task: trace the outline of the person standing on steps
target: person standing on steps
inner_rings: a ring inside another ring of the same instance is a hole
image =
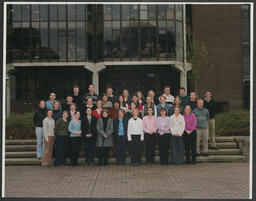
[[[195,115],[197,119],[197,123],[196,130],[197,137],[196,149],[198,157],[202,152],[202,155],[207,157],[208,156],[208,144],[209,126],[208,122],[209,118],[209,111],[205,108],[203,107],[204,101],[201,99],[199,99],[197,103],[197,108],[193,110],[193,112]],[[203,147],[201,151],[200,149],[201,139],[202,137],[202,141]]]
[[[42,158],[44,145],[44,141],[43,126],[43,121],[44,119],[47,115],[47,110],[45,105],[45,101],[43,100],[41,100],[39,104],[39,106],[38,110],[34,113],[33,120],[35,128],[35,132],[37,141],[37,158],[40,159]]]
[[[215,140],[215,120],[216,108],[216,104],[214,100],[212,99],[212,95],[210,91],[208,91],[205,93],[204,106],[209,112],[209,121],[208,119],[209,127],[209,136],[211,144],[211,147],[216,150],[218,149]]]

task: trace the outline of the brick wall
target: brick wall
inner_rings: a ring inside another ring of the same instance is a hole
[[[204,41],[208,50],[210,56],[214,56],[215,64],[215,68],[211,69],[206,66],[203,68],[200,74],[199,86],[199,96],[203,97],[205,90],[209,90],[213,92],[214,98],[218,101],[222,102],[229,101],[233,107],[238,103],[242,104],[243,97],[242,94],[242,38],[241,5],[192,5],[192,28],[194,36],[199,40]]]

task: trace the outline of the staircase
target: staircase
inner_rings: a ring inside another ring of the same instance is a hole
[[[5,165],[41,165],[41,160],[38,160],[36,156],[36,140],[6,140],[5,153]],[[209,157],[202,157],[204,156],[197,157],[197,162],[242,162],[246,161],[246,157],[242,155],[242,151],[239,148],[236,141],[232,136],[228,137],[216,137],[216,142],[219,149],[217,150],[211,149],[209,145]],[[81,149],[79,161],[78,162],[82,164],[84,163],[83,151]],[[109,163],[115,163],[115,158],[110,155]],[[156,149],[156,162],[159,163],[159,153]],[[142,161],[145,161],[144,152],[143,152],[142,156]],[[131,162],[129,158],[127,158],[127,162]],[[70,163],[69,158],[66,163]],[[95,158],[96,163],[98,158]]]

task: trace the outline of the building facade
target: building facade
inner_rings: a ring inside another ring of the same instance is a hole
[[[186,35],[190,32],[211,44],[209,48],[221,46],[230,48],[221,56],[225,61],[220,61],[214,76],[203,69],[201,78],[206,76],[206,81],[201,81],[199,95],[202,96],[203,91],[207,89],[212,90],[216,100],[220,102],[231,102],[235,100],[243,101],[242,74],[242,40],[238,37],[242,36],[242,27],[241,6],[223,6],[217,7],[193,5],[169,4],[66,4],[53,5],[38,4],[11,4],[7,8],[7,113],[19,111],[20,109],[29,110],[32,103],[42,99],[48,99],[49,92],[56,92],[58,100],[64,99],[68,95],[72,93],[72,86],[77,83],[80,87],[81,93],[85,93],[90,83],[95,85],[97,93],[102,94],[110,85],[116,94],[120,94],[122,89],[127,88],[132,94],[139,89],[145,93],[152,88],[157,94],[161,94],[165,85],[171,85],[171,94],[176,95],[180,86],[190,89],[187,75],[192,66],[186,62]],[[229,46],[231,41],[224,37],[221,42],[215,44],[216,39],[212,36],[230,34],[229,28],[233,26],[236,36],[233,47]],[[228,86],[221,88],[220,85],[226,84],[225,77],[234,69],[235,74],[231,81],[236,80],[236,87]],[[231,7],[235,12],[232,16],[216,14],[218,9],[224,12]],[[234,53],[235,61],[227,55],[230,49],[237,49]],[[226,94],[231,87],[233,91],[231,96]],[[216,19],[224,20],[224,23],[216,23]],[[218,76],[220,71],[224,72],[221,77]],[[215,26],[220,32],[214,32]],[[223,26],[228,26],[224,31]],[[217,81],[220,84],[215,87]]]

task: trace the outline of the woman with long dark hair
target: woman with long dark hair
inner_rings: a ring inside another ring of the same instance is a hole
[[[96,146],[97,146],[99,151],[98,155],[99,155],[98,165],[100,166],[104,165],[108,165],[108,160],[110,148],[111,147],[113,146],[113,140],[112,136],[113,130],[113,122],[112,120],[109,116],[109,112],[107,109],[103,109],[102,116],[103,117],[99,119],[97,123],[97,130],[98,134],[96,142]]]

